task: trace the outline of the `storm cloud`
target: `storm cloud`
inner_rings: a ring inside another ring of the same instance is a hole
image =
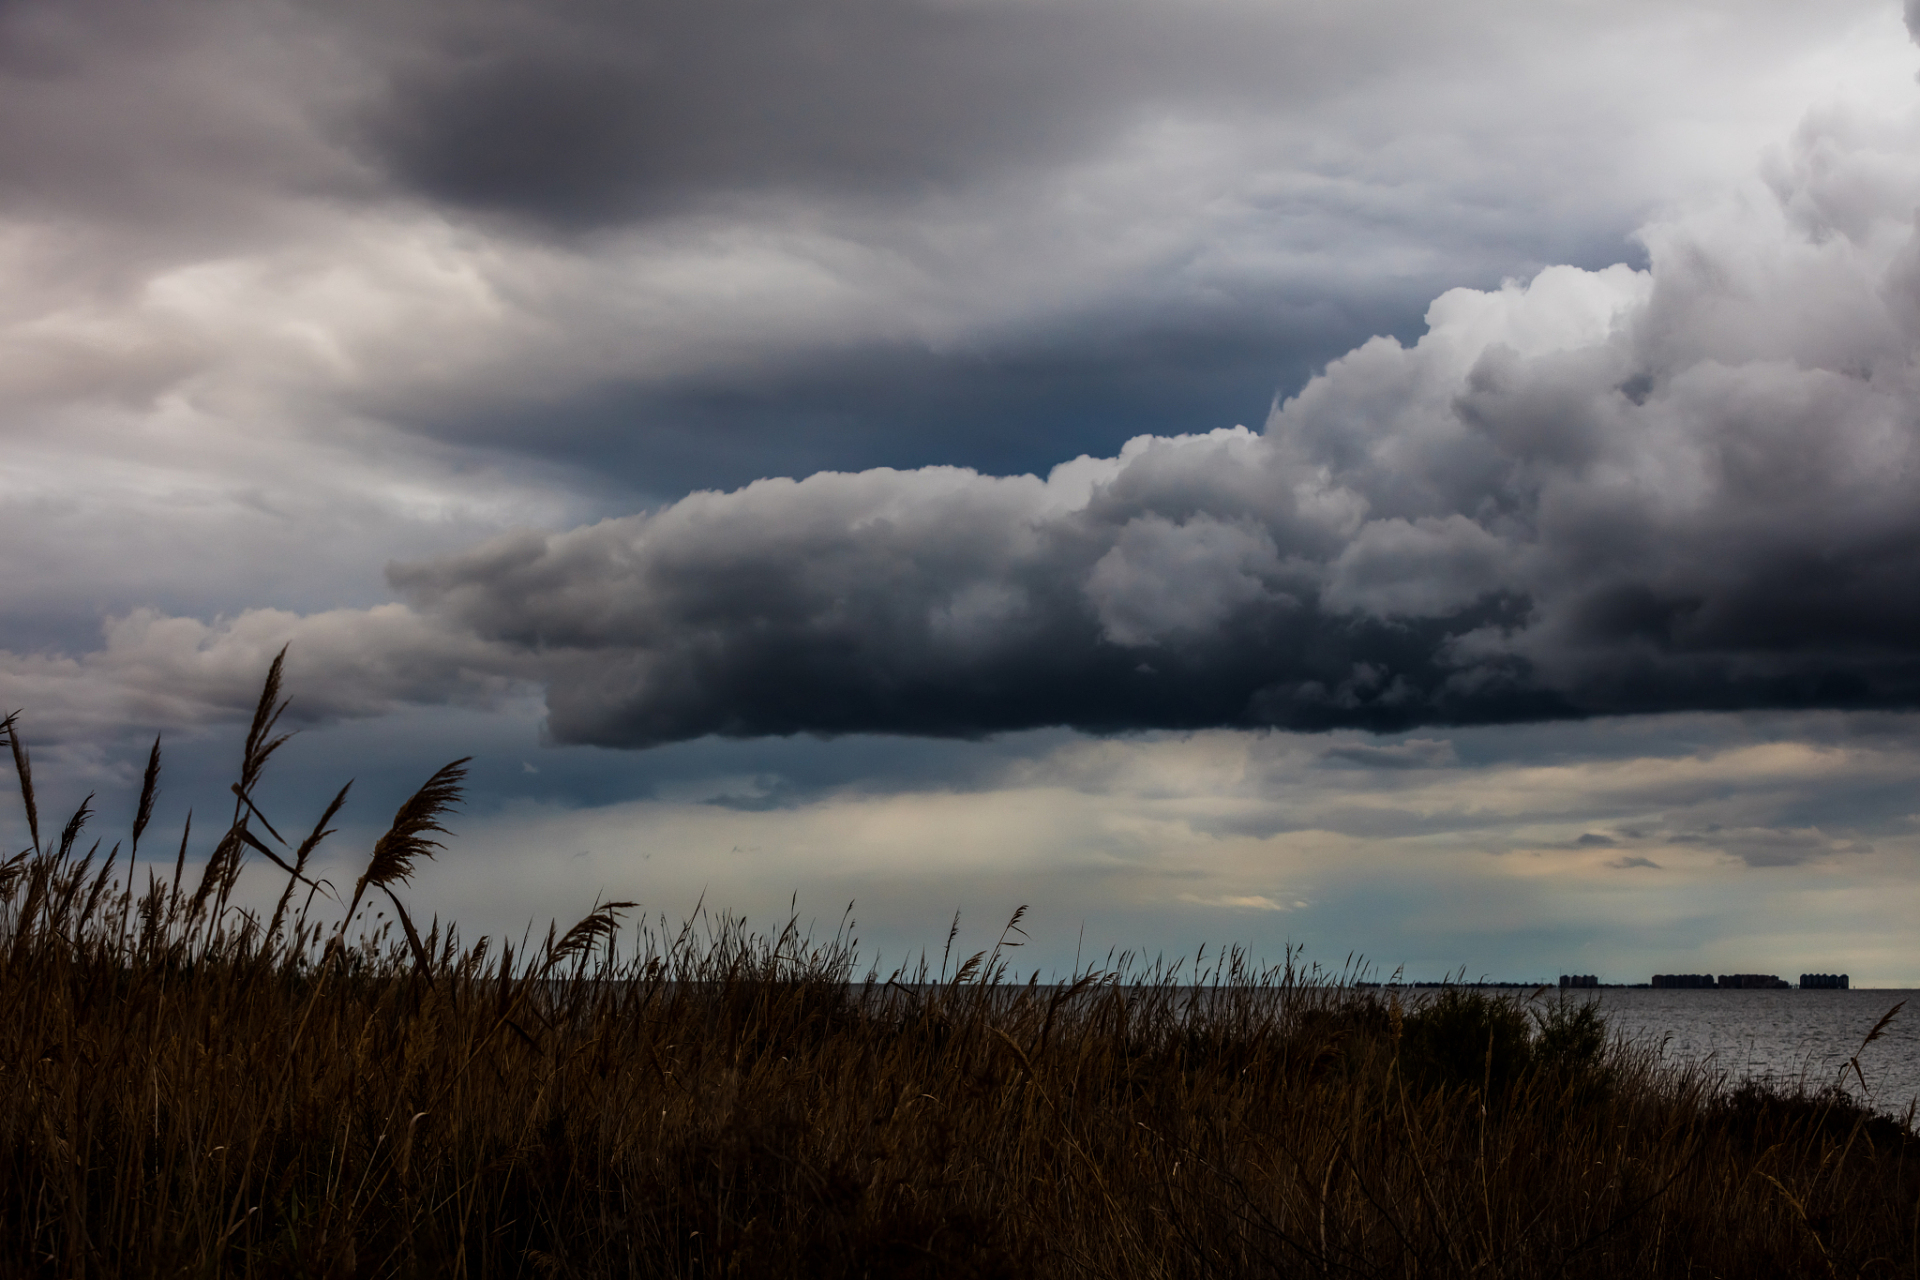
[[[1913,122],[1812,119],[1748,189],[1643,231],[1650,270],[1553,268],[1495,291],[1454,290],[1434,301],[1417,344],[1379,338],[1336,360],[1263,427],[1133,440],[1117,457],[1066,462],[1045,479],[937,467],[772,479],[567,532],[511,534],[466,554],[393,567],[389,578],[419,611],[459,634],[525,657],[547,680],[551,733],[561,741],[640,747],[703,735],[881,732],[964,736],[1058,724],[1091,731],[1215,726],[1373,729],[1695,709],[1912,706],[1920,697],[1920,278]]]

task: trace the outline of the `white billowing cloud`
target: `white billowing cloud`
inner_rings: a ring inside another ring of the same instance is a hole
[[[1507,558],[1507,547],[1480,525],[1458,513],[1442,518],[1423,516],[1412,522],[1398,516],[1369,522],[1333,563],[1323,597],[1332,607],[1386,617],[1437,617],[1453,613],[1503,585],[1500,572]]]
[[[1282,570],[1273,541],[1264,529],[1225,523],[1201,514],[1177,526],[1160,515],[1146,515],[1127,523],[1087,577],[1085,590],[1100,622],[1103,637],[1118,646],[1153,647],[1166,638],[1204,634],[1220,625],[1234,612],[1274,593],[1269,584]]]

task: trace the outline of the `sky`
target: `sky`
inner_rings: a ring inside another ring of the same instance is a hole
[[[348,881],[398,802],[450,758],[473,756],[470,797],[408,903],[476,935],[569,921],[610,897],[677,924],[696,910],[854,930],[874,964],[991,942],[1024,904],[1021,972],[1231,945],[1390,975],[1645,981],[1653,972],[1851,972],[1857,985],[1920,985],[1920,56],[1893,0],[648,0],[338,2],[5,0],[0,35],[0,703],[19,710],[45,815],[92,795],[108,842],[126,829],[147,747],[160,734],[167,766],[156,831],[219,808],[266,665],[286,645],[289,742],[258,797],[279,828],[302,828],[353,778],[326,871]]]

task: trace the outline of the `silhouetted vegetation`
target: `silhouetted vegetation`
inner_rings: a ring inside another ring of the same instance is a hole
[[[397,933],[359,906],[345,919],[307,870],[339,802],[307,833],[279,834],[253,803],[260,771],[277,747],[277,664],[248,739],[233,819],[204,865],[132,887],[123,871],[150,818],[160,756],[150,764],[126,863],[85,843],[86,807],[44,842],[22,738],[7,720],[33,844],[0,873],[0,1275],[29,1276],[743,1276],[747,1277],[1280,1276],[1875,1276],[1916,1272],[1920,1171],[1910,1125],[1868,1112],[1839,1090],[1732,1087],[1609,1039],[1594,1008],[1451,989],[1416,1004],[1289,963],[1260,968],[1236,951],[1175,966],[1114,961],[1052,988],[1007,979],[1018,916],[997,950],[888,978],[856,974],[854,939],[754,934],[723,917],[674,931],[625,925],[618,902],[520,949],[418,922],[399,895],[460,793],[459,765],[440,770],[398,814],[349,900],[391,908]],[[286,880],[271,914],[232,906],[235,880],[246,859]]]

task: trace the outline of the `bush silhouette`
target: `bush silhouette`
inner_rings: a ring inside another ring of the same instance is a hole
[[[1409,1084],[1429,1090],[1469,1088],[1485,1091],[1490,1098],[1500,1097],[1532,1064],[1534,1052],[1528,1016],[1517,999],[1451,986],[1405,1017],[1401,1053],[1401,1067]]]
[[[1569,1077],[1589,1076],[1600,1066],[1606,1046],[1607,1030],[1597,1002],[1563,998],[1534,1012],[1539,1033],[1534,1046],[1534,1055],[1539,1067]]]

